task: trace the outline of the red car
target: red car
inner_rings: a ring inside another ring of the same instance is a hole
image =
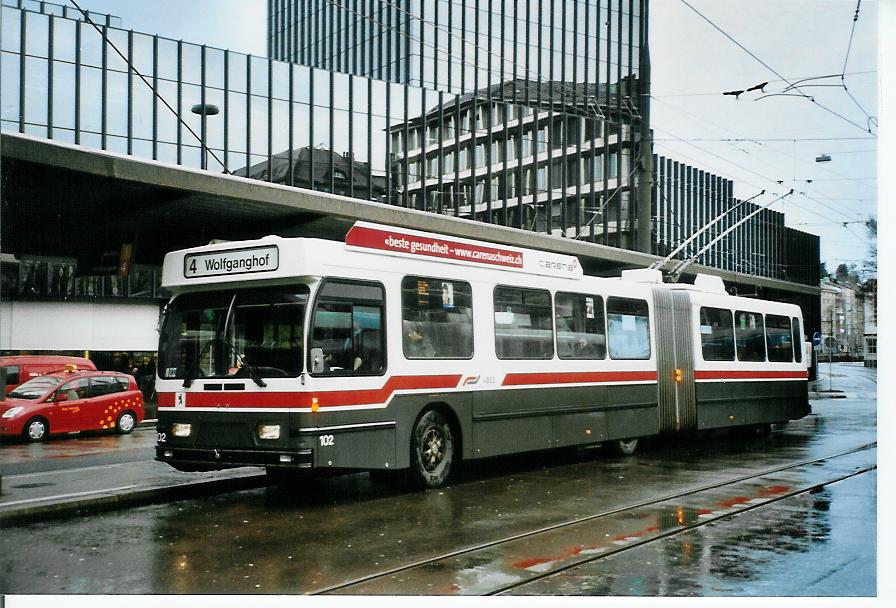
[[[114,429],[121,434],[129,434],[144,417],[143,396],[132,376],[116,372],[86,370],[56,372],[33,378],[10,392],[4,401],[0,401],[0,436],[23,436],[30,441],[41,441],[51,433],[64,433],[88,430]]]

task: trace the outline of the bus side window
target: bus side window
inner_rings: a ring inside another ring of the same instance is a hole
[[[747,361],[762,362],[766,360],[764,323],[762,314],[750,312],[736,311],[735,316],[735,328],[737,357],[739,361]]]
[[[409,359],[470,359],[473,353],[472,291],[469,283],[453,280],[415,276],[405,276],[402,281],[402,334],[404,356]]]
[[[494,314],[496,349],[496,354],[499,359],[552,359],[554,354],[551,296],[549,291],[511,287],[496,287],[494,291]]]
[[[700,331],[703,361],[734,361],[735,354],[733,318],[731,310],[706,307],[700,307]]]
[[[788,317],[784,316],[768,314],[766,317],[766,336],[768,359],[771,362],[793,362],[793,339],[791,321]]]
[[[321,348],[324,356],[324,375],[381,375],[385,369],[385,335],[383,323],[384,315],[384,288],[378,284],[356,283],[330,280],[326,282],[319,292],[314,309],[311,339],[309,348]]]
[[[794,353],[796,362],[802,362],[803,335],[801,330],[799,317],[792,317],[792,329]]]
[[[609,342],[609,354],[612,359],[649,359],[651,354],[649,326],[648,304],[645,300],[611,297],[607,301],[607,323]]]
[[[557,332],[557,342],[558,356],[562,359],[603,359],[606,355],[606,338],[603,299],[599,296],[558,292],[555,299],[555,313]]]

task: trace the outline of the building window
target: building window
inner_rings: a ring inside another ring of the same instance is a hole
[[[458,161],[458,167],[459,171],[463,171],[470,168],[469,161],[469,157],[468,146],[462,145],[459,150]]]
[[[474,167],[479,168],[485,166],[485,155],[486,149],[484,143],[480,143],[475,145],[475,163]]]
[[[603,178],[603,158],[600,156],[594,156],[589,160],[591,161],[592,169],[591,175],[593,182],[600,182]]]
[[[876,348],[877,336],[868,336],[864,339],[866,339],[866,350],[867,354],[872,355],[877,355]]]
[[[454,166],[454,155],[453,151],[447,150],[444,153],[444,157],[443,164],[445,173],[453,173],[455,169]]]

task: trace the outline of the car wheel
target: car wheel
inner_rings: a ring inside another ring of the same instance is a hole
[[[24,428],[24,433],[25,437],[28,441],[35,442],[43,441],[49,435],[49,426],[47,421],[41,418],[33,418],[27,422]]]
[[[620,455],[627,456],[634,454],[637,448],[638,442],[638,438],[633,438],[625,440],[621,439],[614,442],[612,445],[615,452]]]
[[[435,410],[430,410],[423,415],[416,424],[412,435],[411,448],[411,481],[414,486],[424,488],[436,488],[442,486],[449,476],[454,457],[454,446],[451,428],[449,424],[442,414]]]
[[[132,432],[136,426],[136,417],[134,413],[130,411],[125,411],[120,414],[116,422],[116,431],[121,434],[128,434]]]

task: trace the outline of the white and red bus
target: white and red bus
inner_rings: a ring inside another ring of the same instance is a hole
[[[292,469],[408,471],[418,486],[437,487],[445,482],[455,462],[551,448],[611,443],[622,452],[633,452],[639,437],[688,430],[765,425],[800,418],[809,413],[802,315],[796,305],[729,296],[719,278],[700,275],[694,285],[664,284],[658,270],[625,270],[620,278],[587,277],[574,257],[357,221],[343,241],[271,237],[170,252],[164,261],[163,286],[174,294],[166,309],[160,337],[157,389],[159,405],[157,459],[184,471],[260,465],[273,475]]]

